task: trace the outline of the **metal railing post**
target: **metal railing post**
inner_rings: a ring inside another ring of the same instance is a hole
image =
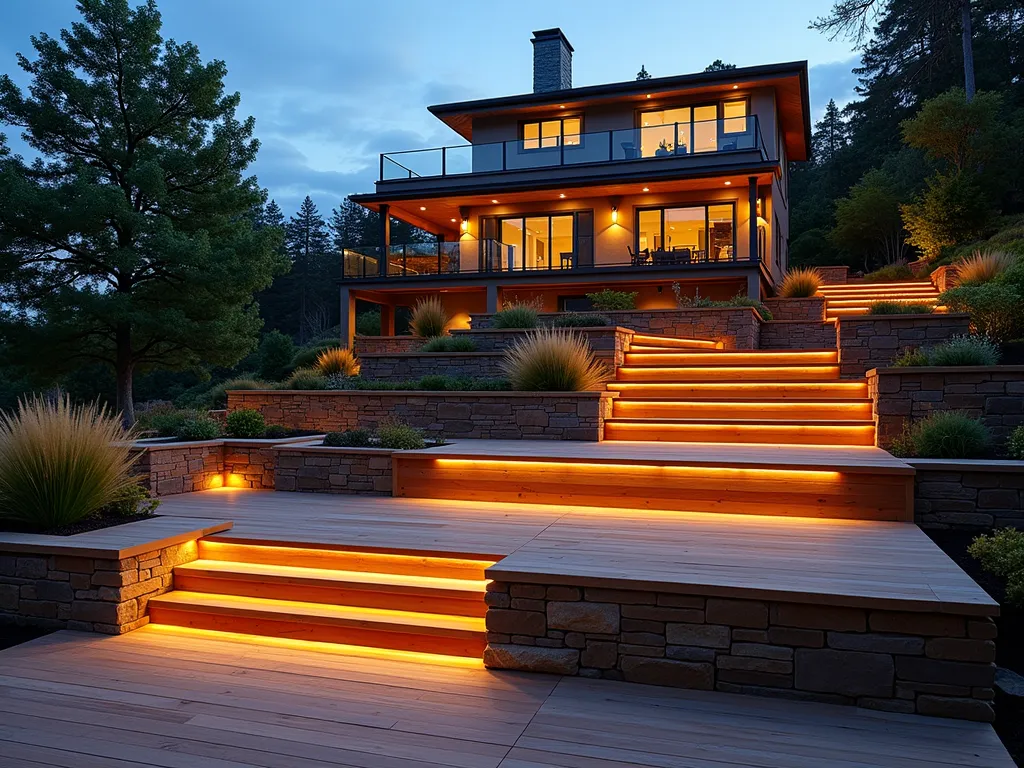
[[[441,175],[444,176],[446,175],[446,153],[447,147],[442,147],[442,152]]]
[[[381,152],[379,160],[380,165],[379,176],[379,180],[382,181],[384,180],[384,159],[385,155]]]

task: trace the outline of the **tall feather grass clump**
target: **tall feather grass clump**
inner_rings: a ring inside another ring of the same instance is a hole
[[[822,283],[821,274],[814,268],[795,268],[788,271],[784,278],[779,291],[780,296],[786,298],[802,298],[814,296]]]
[[[1015,263],[1017,257],[1010,252],[998,250],[976,250],[972,255],[962,258],[955,266],[957,284],[963,286],[971,286],[980,285],[991,281],[1000,275]]]
[[[435,296],[430,296],[419,300],[413,308],[409,324],[414,335],[423,338],[428,339],[445,335],[450,324],[450,319],[439,298]]]
[[[533,329],[539,325],[539,313],[536,306],[523,303],[518,303],[509,305],[492,316],[491,321],[491,327],[497,329]]]
[[[45,531],[73,524],[121,498],[136,483],[131,473],[133,461],[130,451],[131,433],[124,429],[119,418],[98,404],[76,405],[64,394],[52,400],[36,397],[21,400],[13,413],[0,413],[0,517],[36,531]]]
[[[354,353],[351,349],[340,347],[334,347],[322,350],[316,360],[315,368],[324,376],[337,375],[350,377],[358,375],[360,371],[360,365]]]
[[[525,339],[506,350],[502,368],[515,390],[528,391],[593,391],[602,389],[607,373],[603,366],[596,361],[586,338],[570,329],[542,328],[529,333]]]

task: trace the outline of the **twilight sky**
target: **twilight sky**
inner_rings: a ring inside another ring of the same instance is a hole
[[[228,66],[227,88],[242,93],[241,116],[255,115],[262,148],[253,170],[288,216],[309,193],[325,216],[346,194],[373,191],[380,152],[458,144],[464,141],[425,110],[429,104],[525,93],[532,90],[532,30],[560,26],[574,47],[573,80],[575,86],[632,80],[642,64],[655,78],[698,71],[717,58],[741,66],[808,59],[813,119],[817,120],[830,97],[841,105],[852,97],[856,58],[847,42],[831,42],[808,27],[808,21],[829,11],[830,0],[792,0],[768,6],[761,0],[735,0],[728,4],[687,0],[677,3],[588,1],[577,3],[525,0],[509,3],[486,0],[380,0],[358,3],[351,0],[159,0],[165,38],[194,41],[204,59],[222,58]],[[28,82],[14,60],[16,51],[34,58],[29,36],[44,30],[54,36],[78,18],[74,0],[0,0],[0,68],[23,86]],[[17,152],[24,149],[15,132],[0,126]]]

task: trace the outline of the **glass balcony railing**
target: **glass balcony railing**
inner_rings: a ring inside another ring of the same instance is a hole
[[[501,271],[501,265],[512,262],[512,247],[495,240],[479,240],[467,238],[457,242],[432,242],[391,245],[387,250],[385,276],[447,275],[465,273]],[[342,256],[343,264],[342,279],[375,278],[381,276],[381,260],[385,258],[384,248],[377,246],[343,248]]]
[[[573,165],[627,161],[654,160],[666,158],[747,150],[765,150],[756,115],[705,121],[666,124],[582,134],[385,153],[380,156],[380,181],[526,170]]]

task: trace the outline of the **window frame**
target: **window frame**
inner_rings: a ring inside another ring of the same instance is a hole
[[[518,151],[526,153],[560,151],[563,147],[572,148],[583,146],[584,142],[584,113],[567,113],[552,117],[533,120],[521,120],[518,124]],[[542,129],[543,123],[559,122],[559,133],[556,137],[557,141],[554,146],[543,146],[543,139]],[[578,133],[567,135],[578,136],[578,144],[565,145],[564,140],[566,135],[565,128],[565,121],[574,119],[579,120],[579,129]],[[537,138],[535,139],[538,143],[538,147],[526,147],[525,129],[529,125],[537,125]]]
[[[524,224],[522,231],[522,237],[518,245],[521,249],[525,266],[526,244],[526,233],[525,220],[532,218],[539,218],[546,217],[548,221],[548,243],[552,243],[552,219],[556,217],[572,217],[572,252],[579,257],[579,235],[578,214],[587,213],[593,214],[593,209],[584,208],[560,211],[551,211],[525,212],[512,214],[483,217],[493,220],[497,241],[505,243],[501,238],[501,224],[503,220],[521,219]],[[553,252],[549,250],[549,267],[527,269],[524,267],[515,271],[529,272],[534,271],[555,271],[553,256]],[[556,271],[564,271],[559,267]]]
[[[732,211],[732,239],[731,246],[734,256],[733,261],[738,260],[737,253],[737,204],[735,200],[709,201],[680,202],[651,206],[634,207],[634,223],[633,244],[635,253],[640,253],[640,212],[660,211],[659,235],[664,245],[665,239],[665,213],[666,209],[689,208],[704,208],[704,224],[705,238],[706,240],[710,231],[709,211],[710,207],[729,205]]]
[[[745,94],[729,98],[722,98],[715,100],[695,100],[680,102],[671,102],[653,107],[638,107],[634,109],[634,130],[643,131],[643,117],[644,113],[662,112],[674,109],[687,108],[691,109],[690,132],[692,138],[694,121],[693,116],[693,110],[701,107],[716,106],[717,126],[716,133],[719,137],[742,135],[747,133],[749,129],[749,121],[744,131],[724,131],[725,120],[738,118],[726,118],[724,112],[726,103],[745,102],[746,116],[747,120],[752,116],[751,107],[751,99],[749,95]],[[712,154],[733,150],[716,149]],[[675,142],[678,143],[678,131]],[[692,150],[688,150],[689,155]]]

